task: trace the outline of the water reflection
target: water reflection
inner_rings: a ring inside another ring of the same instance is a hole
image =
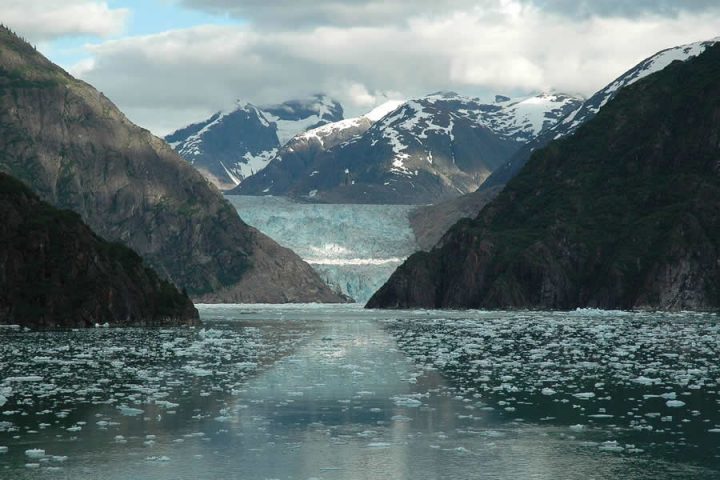
[[[0,364],[15,376],[44,373],[43,383],[17,384],[3,409],[14,413],[0,417],[10,423],[0,434],[0,446],[8,446],[8,452],[0,455],[0,478],[143,479],[397,479],[593,479],[717,478],[716,470],[660,461],[650,454],[604,451],[581,432],[571,432],[566,425],[512,415],[491,406],[491,396],[473,389],[461,377],[422,360],[420,350],[408,352],[409,318],[426,332],[425,340],[451,328],[435,319],[431,330],[417,317],[428,319],[428,313],[385,314],[363,311],[355,307],[204,307],[205,330],[137,330],[7,335],[0,349]],[[31,458],[24,452],[31,449],[45,450],[45,456]],[[439,317],[469,314],[434,313]],[[53,455],[68,456],[64,461],[54,460]],[[74,349],[81,341],[84,353]]]

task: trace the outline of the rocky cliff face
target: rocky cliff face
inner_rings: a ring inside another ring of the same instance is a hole
[[[161,279],[131,250],[121,245],[108,243],[94,234],[74,212],[59,210],[42,201],[23,184],[7,175],[0,172],[0,296],[0,324],[20,325],[34,328],[85,327],[107,323],[112,326],[191,325],[199,323],[198,313],[187,295],[181,293],[170,283]]]
[[[242,222],[220,193],[163,141],[131,123],[107,98],[90,86],[75,79],[40,55],[30,46],[4,29],[0,33],[0,168],[26,183],[44,200],[58,207],[75,211],[97,233],[108,240],[121,242],[137,251],[158,273],[188,291],[193,298],[212,298],[219,301],[240,297],[251,302],[267,302],[277,298],[276,292],[288,291],[287,301],[343,301],[342,297],[334,294],[311,268],[290,251],[283,250],[283,262],[268,263],[264,259],[278,251],[279,246]],[[308,291],[299,291],[295,285],[308,285]],[[256,294],[249,295],[248,284]]]
[[[582,306],[612,309],[717,309],[720,305],[720,164],[718,157],[720,122],[720,46],[714,46],[695,59],[676,63],[621,90],[594,118],[578,128],[574,135],[551,143],[548,147],[535,153],[522,171],[476,219],[457,223],[431,252],[413,255],[369,302],[370,307],[400,308],[411,307],[508,308],[570,309]]]

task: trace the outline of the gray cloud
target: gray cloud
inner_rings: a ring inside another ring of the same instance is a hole
[[[714,12],[702,10],[664,17],[625,18],[608,15],[570,18],[512,0],[482,0],[483,8],[460,8],[432,17],[420,12],[403,17],[401,23],[374,22],[298,29],[277,27],[271,32],[262,24],[251,22],[241,26],[205,26],[107,42],[89,48],[89,58],[71,70],[103,91],[137,122],[161,134],[232,105],[237,98],[263,104],[321,92],[338,97],[351,115],[363,112],[387,98],[408,97],[444,90],[490,97],[496,93],[515,95],[549,90],[589,95],[638,62],[663,48],[715,37],[720,28],[720,17]],[[358,0],[347,5],[380,4],[374,0]],[[338,3],[320,0],[320,7]]]
[[[490,9],[498,2],[479,0],[318,0],[179,0],[184,6],[218,14],[227,15],[271,27],[289,29],[300,29],[324,25],[333,26],[403,25],[409,18],[442,16],[452,12]],[[619,17],[634,18],[645,15],[664,16],[675,16],[689,12],[693,13],[718,9],[718,0],[521,0],[504,2],[509,5],[515,3],[521,4],[524,8],[539,9],[545,12],[572,18],[605,17]]]
[[[675,16],[685,13],[696,13],[710,10],[717,11],[719,7],[718,0],[592,0],[527,0],[526,3],[531,3],[544,10],[577,18],[585,18],[593,16],[609,17],[613,16],[618,17],[635,18],[646,15],[661,16]]]
[[[475,0],[395,0],[391,1],[375,0],[192,0],[179,0],[184,6],[218,14],[227,15],[261,24],[292,29],[299,29],[323,25],[352,26],[386,25],[402,23],[409,17],[425,16],[430,17],[456,10],[467,9],[482,2]]]

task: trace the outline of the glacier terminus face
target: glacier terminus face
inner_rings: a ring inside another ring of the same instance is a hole
[[[396,205],[329,204],[315,204],[297,203],[286,198],[269,196],[261,197],[227,195],[227,199],[234,205],[243,221],[256,228],[282,245],[293,250],[318,271],[323,279],[332,287],[349,296],[359,303],[365,303],[385,282],[396,268],[411,254],[419,249],[409,223],[408,215],[416,206]]]

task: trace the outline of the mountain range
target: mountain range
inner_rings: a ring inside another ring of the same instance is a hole
[[[566,95],[542,95],[516,100],[498,96],[494,104],[448,92],[440,92],[428,96],[396,104],[394,109],[387,108],[387,113],[370,124],[360,125],[357,121],[336,123],[297,136],[281,149],[265,169],[244,181],[230,193],[249,195],[280,195],[319,202],[336,203],[427,204],[475,191],[493,171],[505,162],[525,143],[546,131],[581,103],[580,99]]]
[[[567,310],[582,307],[613,309],[711,310],[720,307],[720,167],[718,156],[720,124],[720,44],[704,43],[668,50],[641,64],[625,82],[605,90],[605,100],[579,112],[565,123],[573,135],[562,135],[536,151],[493,201],[489,202],[474,219],[459,220],[432,250],[412,255],[368,303],[368,307],[399,308],[527,308]],[[581,124],[573,123],[583,111],[591,113]]]

